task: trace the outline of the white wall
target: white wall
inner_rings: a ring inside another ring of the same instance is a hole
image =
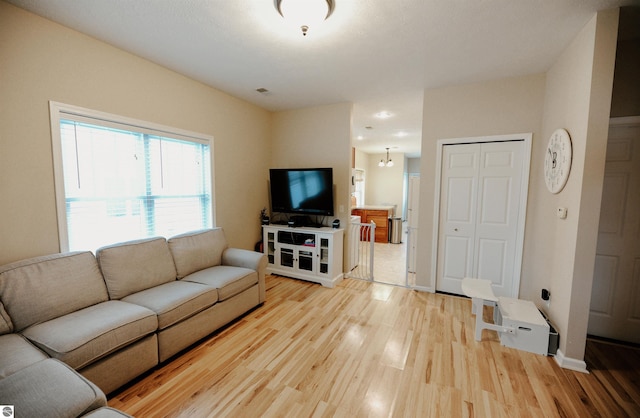
[[[215,167],[215,196],[217,224],[223,227],[231,245],[251,249],[260,236],[259,213],[268,198],[263,180],[271,155],[270,141],[271,113],[138,57],[0,1],[0,109],[0,198],[0,265],[20,259],[59,251],[48,104],[51,100],[211,135],[214,139]]]

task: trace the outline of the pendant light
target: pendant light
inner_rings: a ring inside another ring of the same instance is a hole
[[[395,164],[393,162],[389,157],[389,149],[391,148],[386,148],[386,161],[383,159],[381,159],[381,160],[378,164],[379,167],[391,167]]]

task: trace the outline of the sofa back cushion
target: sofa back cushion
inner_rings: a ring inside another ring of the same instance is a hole
[[[222,254],[228,246],[222,227],[191,232],[175,236],[168,240],[169,247],[176,267],[178,279],[181,279],[194,272],[210,267],[221,265],[222,261]]]
[[[125,242],[104,247],[97,250],[96,255],[106,283],[110,299],[120,299],[134,293],[176,280],[176,270],[165,238],[158,237],[147,239]]]
[[[14,329],[13,324],[10,317],[4,308],[4,307],[0,299],[0,335],[12,333]]]
[[[0,267],[0,297],[5,310],[13,324],[14,331],[19,332],[32,325],[50,320],[107,300],[108,296],[105,284],[94,255],[89,251],[56,254],[28,259]]]

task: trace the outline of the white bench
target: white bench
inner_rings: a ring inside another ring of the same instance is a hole
[[[464,294],[472,299],[472,313],[476,316],[475,339],[480,342],[482,335],[482,330],[487,329],[497,331],[502,345],[534,353],[548,355],[550,326],[532,301],[495,296],[491,287],[491,281],[482,279],[464,278],[462,282],[462,290]],[[483,308],[484,304],[494,306],[493,323],[485,322],[483,318]]]

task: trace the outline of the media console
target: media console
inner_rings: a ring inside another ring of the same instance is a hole
[[[279,225],[263,225],[263,232],[264,252],[268,259],[267,272],[319,283],[326,287],[333,287],[343,279],[343,240],[344,230],[326,227],[316,228],[295,228]]]

